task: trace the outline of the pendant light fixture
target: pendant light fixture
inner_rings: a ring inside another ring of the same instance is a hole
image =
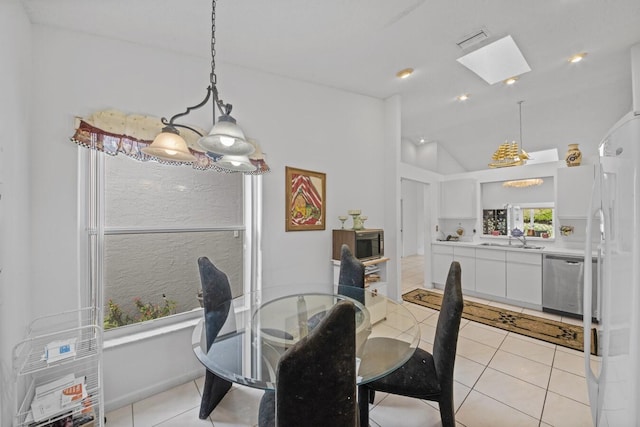
[[[232,106],[219,98],[217,86],[217,77],[215,71],[215,34],[216,0],[212,0],[211,27],[211,66],[210,81],[205,98],[198,104],[188,108],[183,112],[175,115],[168,120],[164,116],[161,120],[165,126],[150,146],[141,150],[145,153],[164,160],[189,162],[195,161],[195,157],[190,153],[186,143],[177,128],[185,128],[201,136],[197,144],[207,152],[207,156],[211,157],[217,166],[227,171],[238,172],[250,172],[256,169],[248,157],[256,148],[248,142],[242,130],[231,115]],[[209,134],[205,135],[193,128],[182,124],[175,123],[175,120],[207,104],[210,98],[212,99],[213,113],[212,119],[214,124]],[[220,116],[216,124],[216,108],[220,111]]]
[[[529,158],[530,160],[529,154],[522,149],[522,103],[525,101],[518,101],[519,107],[519,120],[520,144],[514,141],[510,143],[507,141],[499,146],[492,156],[492,161],[488,166],[491,168],[495,168],[517,166],[524,165]]]

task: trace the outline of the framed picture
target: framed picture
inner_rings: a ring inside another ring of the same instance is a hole
[[[326,175],[322,173],[286,167],[286,177],[285,184],[286,194],[285,198],[286,226],[286,231],[325,230],[326,220]]]

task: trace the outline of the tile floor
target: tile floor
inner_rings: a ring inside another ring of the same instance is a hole
[[[592,425],[586,387],[582,354],[576,351],[462,319],[455,369],[454,399],[456,406],[457,426],[470,427],[531,426],[584,427]],[[225,427],[256,426],[261,391],[234,385],[208,420],[198,420],[198,414],[203,378],[185,384],[106,414],[108,427],[176,427],[205,426]],[[371,408],[371,427],[441,426],[436,403],[376,392],[376,400]],[[408,303],[410,309],[420,323],[422,338],[420,347],[431,351],[438,311]],[[403,291],[423,285],[422,258],[415,256],[403,259]],[[507,307],[513,310],[522,310],[516,307]]]

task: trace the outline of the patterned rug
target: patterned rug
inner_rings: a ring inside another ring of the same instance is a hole
[[[464,305],[462,317],[474,321],[505,330],[577,350],[582,351],[584,346],[583,327],[543,318],[516,312],[501,308],[464,300]],[[441,308],[442,294],[421,289],[417,289],[403,294],[403,300],[437,310]],[[591,328],[591,354],[596,354],[597,344],[597,329]]]

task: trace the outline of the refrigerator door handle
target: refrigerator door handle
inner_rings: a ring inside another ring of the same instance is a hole
[[[591,366],[591,340],[592,316],[583,315],[584,357],[585,373],[592,416],[594,426],[597,426],[598,413],[599,387],[601,376],[597,378]],[[602,230],[604,218],[604,210],[599,206],[594,208],[594,203],[596,203],[596,184],[594,184],[587,217],[584,261],[585,265],[589,265],[592,261],[593,218],[597,215],[599,216]],[[592,307],[592,300],[593,280],[591,268],[584,268],[584,275],[583,307]],[[601,265],[599,258],[597,266]],[[598,271],[598,276],[601,276]]]

